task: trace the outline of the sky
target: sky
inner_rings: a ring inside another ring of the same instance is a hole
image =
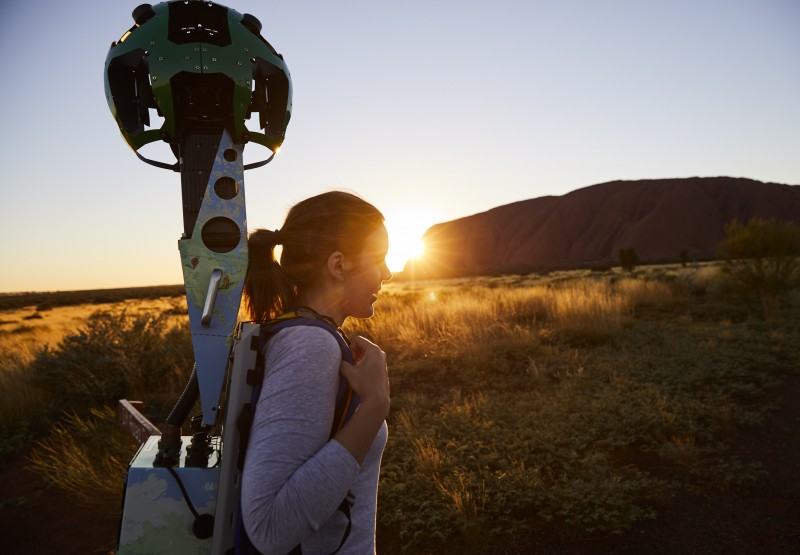
[[[374,204],[386,215],[391,244],[399,251],[434,224],[521,200],[557,194],[612,180],[724,175],[800,185],[800,0],[537,0],[273,1],[230,0],[223,5],[255,15],[263,24],[262,34],[284,56],[293,80],[293,111],[283,147],[270,165],[244,173],[249,228],[279,228],[290,206],[311,195],[335,189],[352,191]],[[131,12],[140,1],[94,0],[71,1],[0,1],[0,158],[0,292],[78,290],[182,283],[177,243],[182,230],[180,175],[141,163],[121,137],[104,97],[103,70],[108,49],[132,24]],[[144,154],[170,161],[163,145],[145,147]],[[247,145],[245,163],[263,158],[261,146]],[[391,269],[401,269],[403,261],[391,258]]]

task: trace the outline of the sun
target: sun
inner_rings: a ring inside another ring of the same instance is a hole
[[[426,230],[436,222],[435,215],[431,210],[420,208],[406,208],[389,211],[386,215],[385,224],[389,235],[389,249],[386,259],[389,269],[393,272],[402,271],[407,261],[413,259],[421,257],[424,252],[424,245],[422,237]]]

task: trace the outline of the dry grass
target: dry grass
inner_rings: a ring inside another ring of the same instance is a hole
[[[412,438],[413,454],[413,459],[416,471],[424,475],[434,477],[438,476],[445,457],[444,453],[439,448],[434,440],[428,437]]]
[[[485,482],[477,478],[463,469],[458,469],[453,474],[446,476],[442,479],[435,477],[437,487],[441,493],[449,499],[456,514],[461,517],[462,530],[467,530],[486,506],[488,496]]]
[[[680,488],[696,491],[745,488],[759,472],[758,461],[738,462],[727,451],[738,430],[760,423],[769,409],[762,400],[800,356],[796,311],[785,310],[783,322],[744,318],[734,299],[726,297],[720,274],[710,265],[681,268],[642,268],[632,273],[564,272],[541,276],[518,276],[388,284],[377,303],[374,319],[347,322],[348,331],[372,337],[390,356],[392,390],[391,433],[382,464],[378,534],[387,553],[529,552],[530,545],[518,543],[541,534],[564,534],[574,538],[590,533],[619,533],[655,515],[660,502]],[[56,430],[50,440],[53,452],[80,449],[66,438],[87,425],[79,420]],[[27,311],[3,328],[50,326],[48,334],[57,328],[49,311],[41,319],[21,320]],[[8,356],[10,376],[20,377],[28,359]],[[90,468],[84,476],[59,476],[55,480],[79,485],[94,478]],[[3,335],[2,340],[23,339],[33,330],[21,328],[18,333]],[[3,396],[17,393],[11,381]]]
[[[605,281],[578,280],[574,282],[568,282],[554,289],[549,299],[549,311],[556,333],[565,333],[575,337],[590,341],[602,340],[619,332],[633,305],[632,299],[626,295],[624,291],[618,291]]]
[[[99,507],[107,510],[119,505],[120,484],[124,483],[127,461],[137,449],[132,440],[119,429],[113,409],[106,407],[102,409],[93,409],[88,417],[82,417],[72,414],[63,421],[54,425],[48,437],[39,443],[32,453],[31,460],[34,467],[50,482],[71,494],[74,499],[84,505]]]
[[[625,300],[623,302],[638,306],[670,305],[678,300],[675,289],[666,282],[653,280],[626,278],[616,282],[614,287],[616,292]]]
[[[376,307],[382,318],[351,322],[349,328],[359,333],[365,333],[382,344],[400,345],[430,351],[451,351],[455,348],[461,349],[466,345],[483,343],[499,337],[514,337],[523,341],[535,341],[535,335],[531,334],[529,328],[536,318],[544,314],[545,301],[543,290],[521,290],[506,288],[489,289],[485,287],[469,286],[462,289],[450,289],[442,287],[434,287],[418,290],[395,292],[389,288]]]
[[[778,383],[773,373],[796,353],[791,327],[777,328],[758,320],[744,320],[734,299],[725,296],[723,277],[712,264],[686,267],[648,267],[629,273],[610,271],[391,284],[380,298],[373,320],[348,322],[349,332],[368,334],[390,354],[393,401],[390,442],[384,458],[380,502],[392,508],[380,518],[380,535],[393,548],[424,551],[447,545],[441,552],[455,552],[468,546],[479,550],[490,534],[497,534],[498,545],[511,546],[519,536],[559,526],[574,533],[621,532],[642,520],[654,518],[658,504],[678,488],[745,489],[760,472],[758,462],[737,462],[726,453],[727,443],[741,427],[757,424],[769,408],[756,402],[765,390]],[[483,539],[474,537],[475,530],[483,530]],[[506,523],[492,530],[490,522]]]
[[[186,302],[179,298],[162,298],[160,299],[128,300],[121,302],[101,304],[87,304],[59,307],[41,311],[32,306],[0,311],[0,388],[0,425],[17,422],[39,407],[44,400],[42,391],[31,382],[25,371],[39,352],[46,348],[55,349],[64,337],[77,331],[96,313],[158,313],[175,314],[176,321],[186,317],[179,315]]]
[[[71,306],[57,307],[42,311],[37,310],[34,306],[0,311],[0,349],[11,348],[28,353],[46,345],[55,346],[67,334],[74,332],[95,313],[104,312],[116,313],[125,312],[132,314],[144,312],[164,313],[171,311],[179,312],[185,305],[185,300],[177,298],[159,298],[161,299],[128,300],[120,302],[100,304],[82,304]]]
[[[403,353],[417,355],[426,353],[463,351],[471,345],[484,345],[501,339],[504,343],[534,344],[541,339],[540,333],[546,326],[548,334],[567,334],[577,339],[592,342],[601,341],[619,332],[626,321],[633,307],[639,304],[660,302],[674,295],[665,284],[632,279],[623,280],[615,286],[604,280],[583,278],[575,280],[560,280],[543,283],[537,280],[511,286],[490,281],[480,285],[465,285],[458,287],[434,285],[411,289],[405,283],[397,287],[389,286],[376,307],[379,318],[349,323],[348,328],[355,333],[363,333],[383,345],[402,345]]]

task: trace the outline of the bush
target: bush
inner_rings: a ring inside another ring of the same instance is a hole
[[[744,297],[756,298],[766,305],[775,303],[779,297],[800,284],[800,229],[793,222],[782,222],[752,218],[745,226],[735,219],[725,227],[725,239],[717,250],[717,257],[724,261],[724,269],[734,290]]]
[[[620,266],[626,271],[632,271],[636,266],[640,264],[639,258],[634,248],[621,248],[619,251]]]
[[[123,312],[118,314],[98,313],[86,321],[84,328],[64,338],[55,349],[43,348],[29,366],[33,383],[45,392],[53,405],[46,408],[57,413],[68,408],[82,415],[88,409],[105,405],[115,406],[120,398],[146,398],[150,406],[168,407],[177,397],[191,372],[193,357],[189,330],[183,327],[169,327],[167,317],[149,314],[129,315]]]

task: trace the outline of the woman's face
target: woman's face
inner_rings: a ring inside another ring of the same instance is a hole
[[[391,279],[392,275],[386,264],[385,258],[387,254],[389,245],[388,234],[383,224],[368,236],[360,253],[352,260],[353,264],[345,276],[345,303],[344,310],[346,315],[358,318],[370,318],[374,312],[373,304],[377,299],[377,295],[383,282]]]

